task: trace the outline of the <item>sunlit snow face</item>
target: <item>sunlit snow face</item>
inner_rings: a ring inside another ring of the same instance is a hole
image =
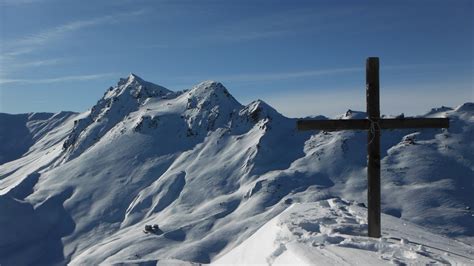
[[[382,153],[382,211],[392,217],[383,215],[383,241],[366,240],[365,210],[362,203],[366,200],[366,150],[367,136],[365,132],[297,132],[295,119],[285,117],[263,101],[258,100],[244,106],[237,102],[227,90],[213,82],[193,87],[189,91],[172,92],[159,96],[134,97],[130,92],[143,85],[147,88],[154,87],[141,82],[135,86],[125,86],[128,82],[108,90],[91,111],[80,114],[75,113],[7,115],[0,113],[0,124],[9,124],[7,132],[0,129],[0,155],[12,155],[0,167],[0,212],[9,214],[6,219],[0,219],[0,246],[9,245],[20,251],[5,255],[0,248],[0,264],[5,257],[12,262],[89,264],[150,262],[160,258],[175,258],[180,261],[208,263],[217,262],[228,254],[255,254],[255,256],[228,256],[234,263],[253,258],[264,262],[303,262],[326,251],[337,252],[346,260],[361,259],[361,263],[433,261],[440,260],[464,264],[466,258],[438,253],[438,249],[428,249],[436,243],[449,243],[450,251],[468,257],[465,247],[457,241],[426,233],[430,230],[468,241],[473,229],[469,220],[473,212],[466,208],[474,205],[470,193],[472,152],[469,144],[473,133],[471,103],[454,108],[435,109],[429,113],[429,117],[448,116],[452,123],[448,130],[396,130],[383,132]],[[144,233],[145,226],[157,224],[163,233],[157,234]],[[341,118],[354,118],[362,112],[353,110]],[[36,256],[25,256],[21,248],[26,246]],[[254,235],[258,240],[258,245],[250,244]],[[423,241],[421,249],[413,242]],[[301,254],[293,250],[309,250]],[[267,232],[260,238],[260,230]],[[70,146],[62,148],[71,139]]]

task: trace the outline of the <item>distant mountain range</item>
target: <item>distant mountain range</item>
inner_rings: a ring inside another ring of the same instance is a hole
[[[245,106],[239,103],[220,82],[205,81],[188,90],[174,92],[132,74],[106,91],[103,97],[89,110],[83,113],[63,112],[58,113],[0,114],[0,265],[59,264],[94,265],[100,263],[163,263],[185,262],[210,263],[221,257],[246,240],[261,227],[291,206],[316,202],[315,207],[332,198],[341,198],[356,205],[366,202],[366,131],[318,132],[297,132],[296,119],[285,117],[260,99]],[[421,226],[426,230],[470,245],[474,244],[474,135],[474,103],[466,103],[454,108],[434,108],[422,117],[450,117],[450,129],[388,130],[382,132],[382,211],[401,224],[405,221]],[[365,113],[350,110],[336,118],[348,119],[365,117]],[[161,233],[143,233],[144,226],[158,223]],[[398,222],[390,222],[391,228]]]

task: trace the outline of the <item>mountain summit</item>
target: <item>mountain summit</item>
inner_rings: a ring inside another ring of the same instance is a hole
[[[363,205],[366,200],[366,133],[361,131],[333,132],[297,132],[295,119],[286,117],[260,99],[245,106],[238,102],[220,82],[205,81],[187,90],[175,92],[131,74],[105,91],[103,97],[88,111],[81,113],[0,115],[0,123],[9,127],[0,127],[0,151],[7,154],[0,157],[0,213],[5,214],[0,217],[0,265],[38,264],[70,264],[74,265],[136,263],[185,263],[237,262],[252,250],[256,243],[262,243],[255,260],[241,260],[245,263],[265,261],[270,264],[301,260],[303,264],[312,258],[342,258],[356,257],[367,263],[410,263],[415,261],[448,263],[470,263],[469,244],[474,244],[472,181],[474,166],[473,146],[474,124],[472,102],[454,108],[438,108],[426,115],[450,118],[450,129],[398,130],[384,131],[382,147],[382,209],[388,222],[380,243],[367,239]],[[349,110],[338,118],[352,119],[366,116],[363,112]],[[436,241],[449,243],[450,250],[440,251]],[[259,235],[270,241],[255,242]],[[294,250],[311,250],[302,255]]]
[[[110,87],[104,94],[103,98],[98,101],[90,110],[89,114],[75,121],[74,128],[64,143],[63,148],[67,151],[64,156],[64,160],[68,160],[76,157],[103,137],[107,132],[113,128],[128,115],[138,110],[149,98],[161,98],[168,95],[173,94],[171,91],[161,86],[145,81],[133,73],[126,78],[121,79],[115,87]]]

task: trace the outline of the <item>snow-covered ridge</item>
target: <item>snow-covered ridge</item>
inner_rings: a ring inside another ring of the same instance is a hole
[[[471,246],[427,232],[425,229],[388,215],[382,215],[382,221],[386,230],[380,239],[366,237],[367,231],[366,208],[337,198],[310,203],[294,204],[260,228],[257,232],[238,246],[215,261],[211,265],[350,265],[360,264],[365,265],[418,264],[472,264],[474,260],[474,251]]]
[[[167,106],[182,106],[176,110],[172,110],[180,115],[187,125],[187,135],[193,136],[205,134],[209,131],[229,126],[238,115],[243,116],[247,115],[255,122],[264,117],[268,118],[272,115],[282,116],[271,107],[262,101],[256,101],[245,107],[238,102],[221,83],[214,81],[204,81],[187,91],[173,92],[161,86],[145,81],[133,73],[127,79],[120,79],[116,87],[111,87],[105,92],[104,96],[84,117],[77,120],[73,129],[62,147],[67,151],[62,162],[73,159],[89,148],[125,119],[133,119],[133,113],[141,110],[152,111],[160,108],[156,105],[162,105],[165,101]],[[143,124],[148,128],[156,128],[160,119],[158,115],[144,114],[136,121],[135,131],[141,131]],[[183,104],[185,100],[185,110]]]
[[[103,98],[98,101],[91,109],[89,113],[75,122],[74,128],[62,146],[67,152],[63,161],[75,158],[99,140],[111,129],[132,112],[136,111],[150,98],[167,96],[174,93],[161,86],[145,81],[134,74],[130,74],[127,79],[121,79],[115,87],[110,87],[104,94]]]
[[[137,99],[138,99],[162,96],[172,92],[171,91],[161,86],[145,81],[136,75],[132,73],[125,79],[120,79],[116,87],[112,87],[104,94],[104,99],[110,98],[117,97],[123,94],[128,94]]]
[[[0,218],[0,265],[69,263],[73,265],[127,263],[187,262],[210,263],[237,247],[260,228],[293,204],[309,204],[322,212],[338,211],[321,205],[320,201],[335,197],[363,203],[366,195],[366,133],[362,131],[328,132],[297,132],[295,119],[285,117],[263,101],[257,100],[245,106],[239,103],[222,84],[212,81],[203,82],[187,90],[174,92],[131,75],[107,91],[92,109],[83,113],[9,115],[0,114],[0,123],[8,123],[9,127],[0,126],[0,150],[9,155],[0,166],[0,213],[9,213]],[[409,221],[456,241],[474,243],[473,188],[474,157],[473,153],[474,117],[473,103],[467,103],[455,108],[433,109],[428,117],[450,117],[450,129],[389,130],[382,132],[382,209],[400,224]],[[143,227],[148,224],[158,224],[164,234],[143,234]],[[331,217],[337,223],[326,226],[345,228],[346,212]],[[346,119],[363,118],[365,113],[351,110],[337,118]],[[400,252],[385,261],[413,262]],[[332,234],[327,238],[320,238],[318,232],[307,239],[341,239]],[[360,245],[376,245],[362,238]],[[412,254],[403,246],[393,248]],[[276,262],[283,257],[274,256]]]

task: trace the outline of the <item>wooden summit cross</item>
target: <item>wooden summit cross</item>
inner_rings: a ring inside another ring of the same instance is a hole
[[[368,143],[367,147],[368,161],[368,237],[381,237],[381,207],[380,200],[381,196],[380,175],[381,164],[380,159],[380,133],[381,129],[423,128],[449,128],[449,118],[408,118],[386,119],[380,118],[379,75],[379,58],[375,57],[369,57],[366,63],[366,87],[367,119],[335,120],[298,120],[297,123],[298,130],[322,130],[327,131],[350,130],[368,130]]]

